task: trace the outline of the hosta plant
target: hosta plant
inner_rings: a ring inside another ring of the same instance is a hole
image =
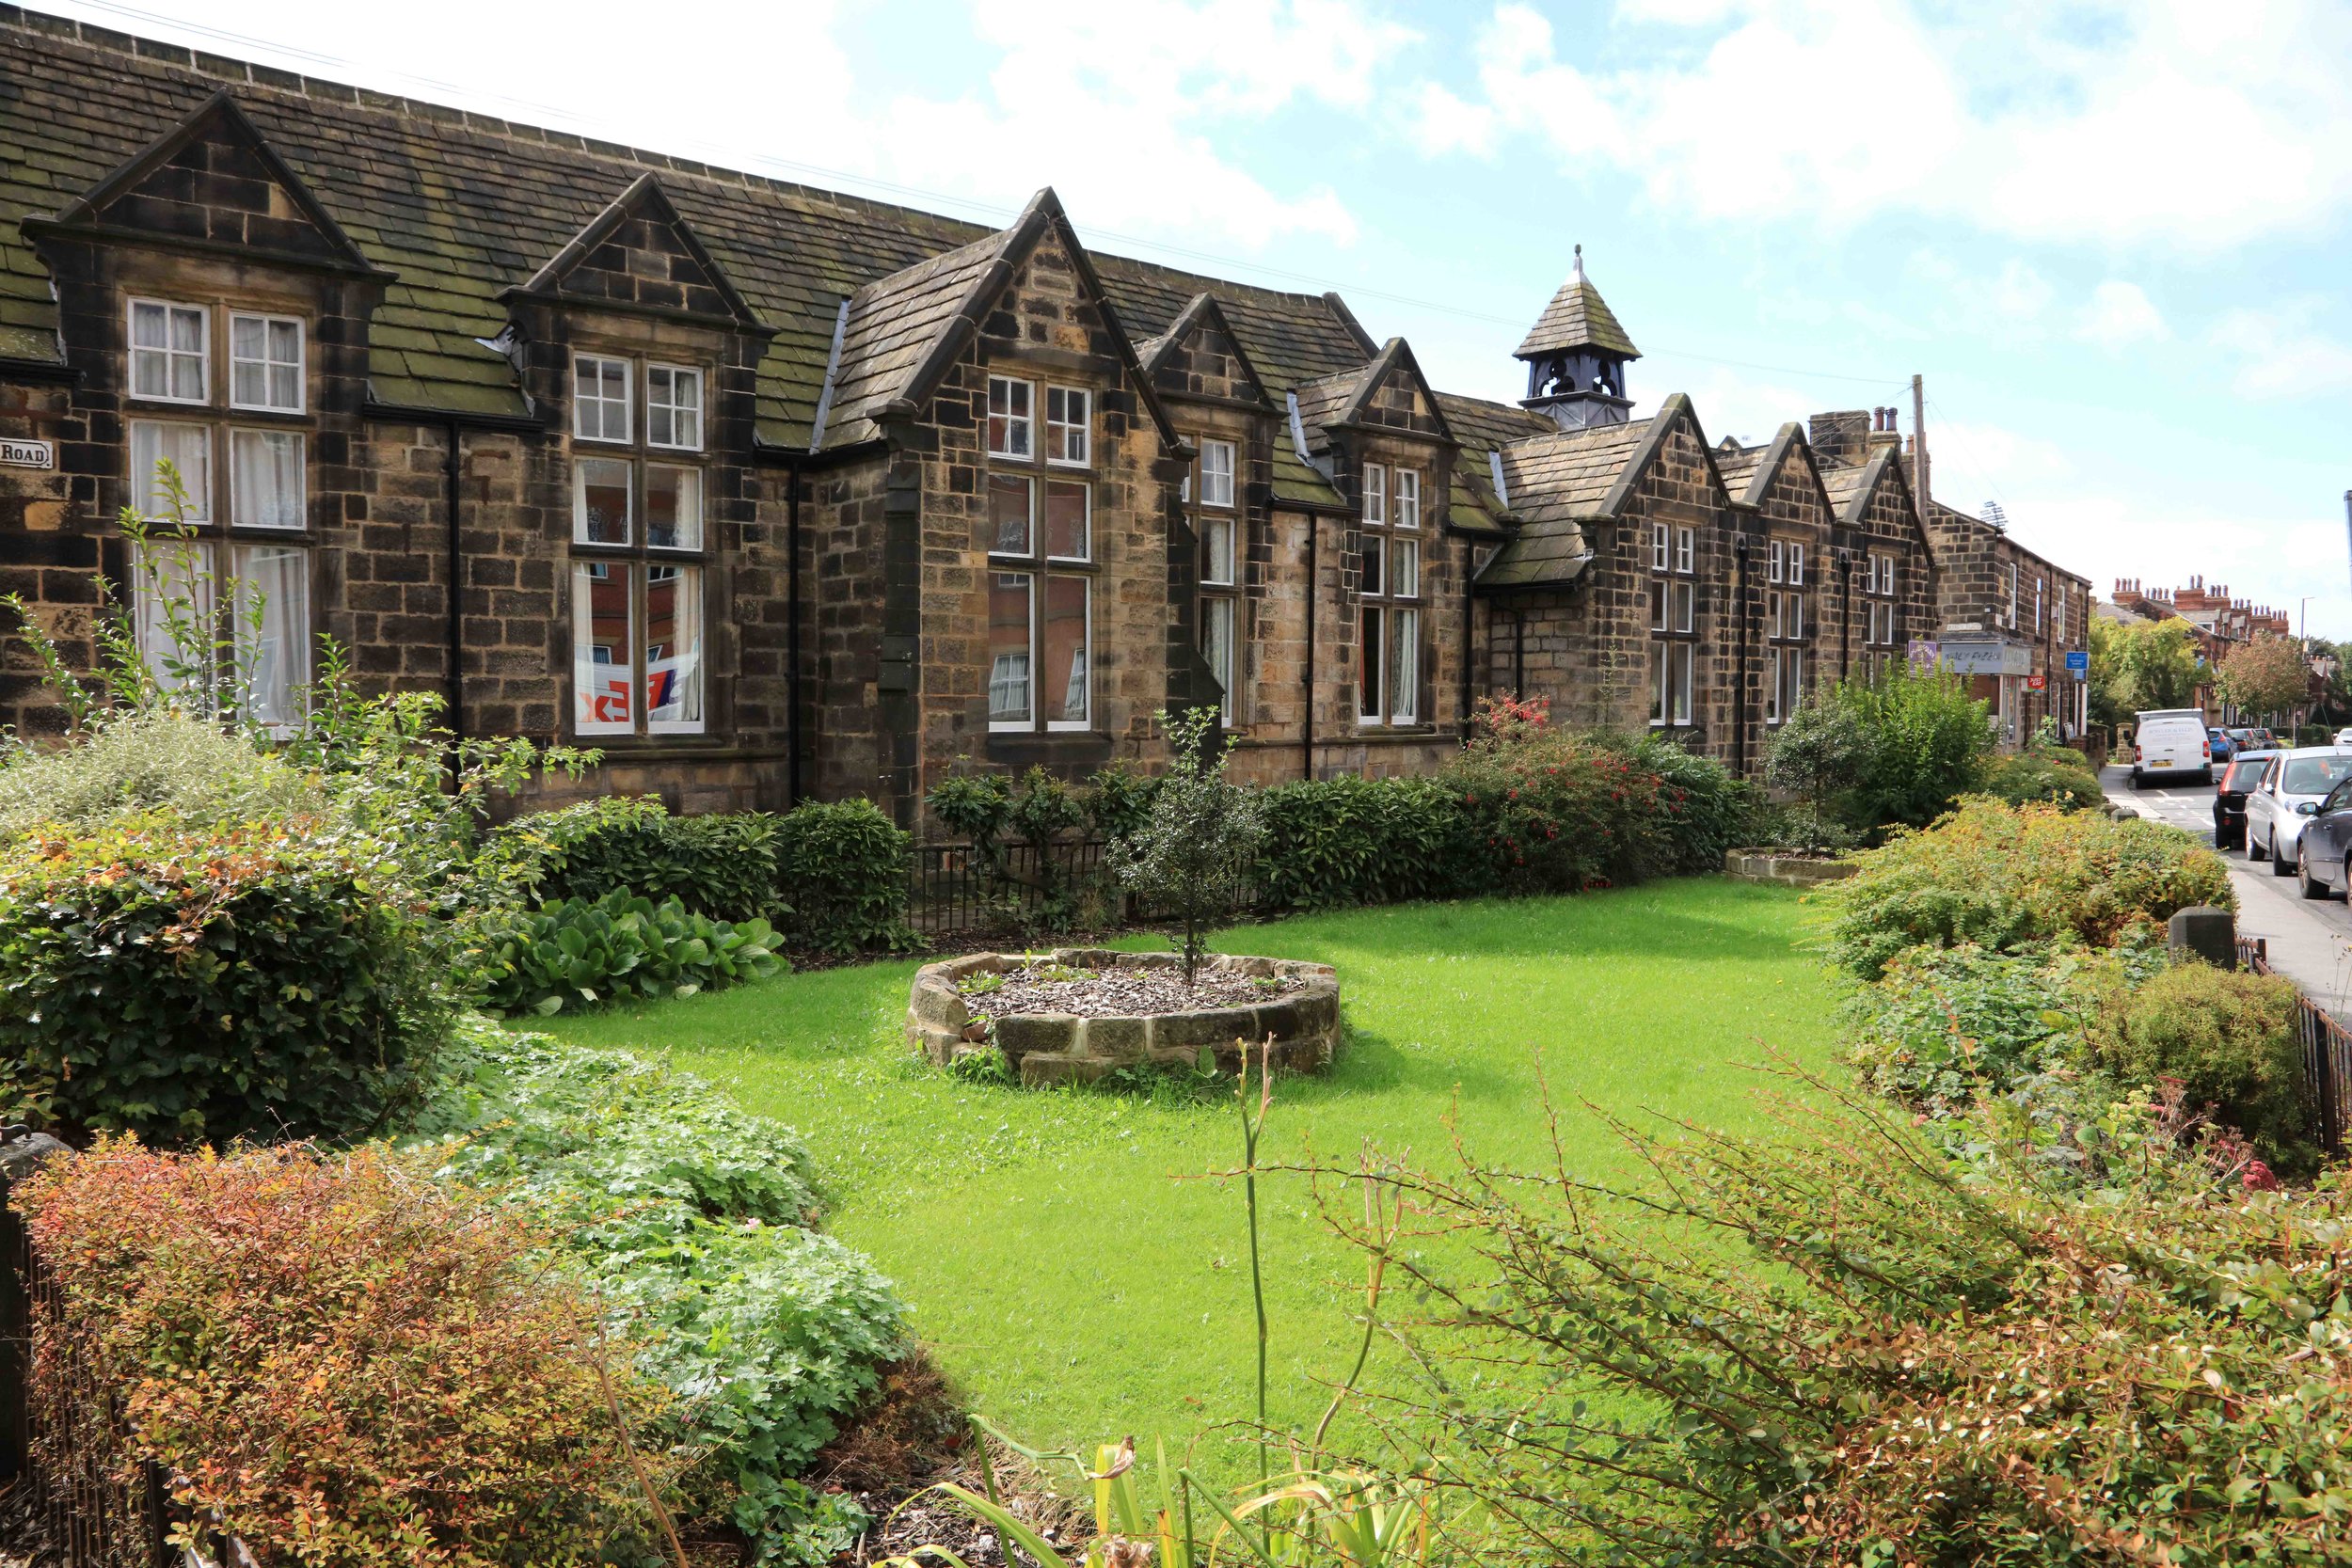
[[[621,996],[679,997],[778,972],[780,939],[764,919],[730,924],[690,912],[675,897],[660,903],[618,890],[595,900],[561,900],[532,911],[496,912],[485,919],[472,980],[485,1005],[501,1011],[553,1014],[566,1006],[596,1006]]]

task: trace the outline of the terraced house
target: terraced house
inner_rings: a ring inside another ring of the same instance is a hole
[[[1376,341],[1338,296],[1278,293],[1089,250],[1049,190],[1001,230],[306,78],[0,6],[0,575],[72,653],[87,659],[103,593],[129,596],[151,626],[168,594],[230,627],[266,718],[292,708],[327,635],[371,683],[444,692],[456,729],[592,743],[607,755],[593,788],[660,792],[684,810],[868,793],[913,822],[926,786],[955,767],[1152,765],[1167,707],[1215,704],[1258,780],[1429,768],[1455,746],[1476,698],[1504,689],[1550,697],[1563,719],[1668,729],[1745,768],[1816,682],[1904,656],[1952,623],[2046,664],[2081,639],[2082,581],[2037,560],[2041,641],[1977,613],[2005,542],[1979,522],[1919,504],[1891,414],[1826,414],[1756,447],[1710,442],[1682,396],[1636,420],[1626,379],[1639,353],[1578,263],[1518,350],[1528,390],[1517,404],[1438,391],[1401,340]],[[198,564],[185,580],[139,572],[113,519],[123,505],[158,514],[157,460],[183,481]],[[21,644],[0,671],[0,718],[34,734],[62,722]]]

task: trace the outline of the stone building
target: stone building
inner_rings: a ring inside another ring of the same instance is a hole
[[[913,823],[927,787],[956,768],[1156,764],[1163,709],[1216,705],[1256,780],[1423,769],[1454,750],[1478,697],[1503,689],[1549,697],[1565,720],[1662,729],[1751,771],[1775,726],[1815,683],[1911,655],[2008,581],[2006,637],[2051,652],[2081,644],[2080,582],[1971,518],[1918,503],[1890,411],[1825,414],[1756,447],[1710,441],[1681,395],[1633,420],[1633,342],[1577,264],[1519,347],[1528,395],[1511,404],[1436,389],[1403,340],[1375,341],[1339,296],[1280,293],[1088,250],[1049,190],[1002,230],[343,86],[0,6],[0,577],[74,657],[89,659],[103,594],[154,621],[167,595],[222,617],[265,718],[290,706],[329,636],[369,684],[439,692],[459,733],[572,740],[606,753],[588,789],[658,791],[686,810],[869,794]],[[156,461],[172,461],[187,490],[195,579],[164,581],[131,556],[117,512],[163,513]],[[0,720],[37,735],[63,721],[21,642],[0,664]]]

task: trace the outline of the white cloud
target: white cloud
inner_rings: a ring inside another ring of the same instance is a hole
[[[1965,220],[2018,238],[2122,243],[2156,238],[2188,247],[2221,248],[2279,232],[2312,230],[2352,202],[2352,100],[2344,95],[2338,63],[2352,51],[2352,11],[2321,0],[2222,8],[2196,0],[2157,0],[2115,10],[2081,3],[1937,9],[1788,0],[1620,0],[1616,34],[1641,28],[1664,35],[1645,64],[1616,68],[1565,57],[1547,18],[1515,0],[1498,6],[1475,40],[1480,91],[1503,127],[1549,147],[1571,174],[1609,166],[1632,176],[1658,205],[1722,220],[1806,216],[1844,223],[1889,209]]]
[[[2127,281],[2107,278],[2097,285],[2077,318],[2074,332],[2076,339],[2114,352],[2137,343],[2166,341],[2171,335],[2166,321],[2142,289]]]
[[[1080,225],[1247,253],[1295,235],[1345,245],[1358,231],[1355,216],[1304,158],[1252,170],[1226,150],[1232,133],[1300,105],[1355,112],[1377,101],[1388,70],[1415,35],[1383,16],[1377,0],[968,0],[965,15],[883,18],[852,0],[800,0],[730,15],[728,46],[713,49],[708,29],[644,26],[644,9],[612,0],[577,0],[552,32],[539,8],[483,6],[471,0],[411,0],[394,29],[354,10],[285,0],[149,0],[198,27],[234,28],[234,35],[181,35],[200,47],[618,141],[939,209],[1010,211],[1053,183]],[[962,55],[949,87],[914,90],[898,51],[866,47],[879,24],[954,34]],[[112,27],[122,18],[72,0],[51,3]],[[140,22],[141,32],[171,37],[171,25]],[[288,57],[271,40],[318,53]],[[462,58],[448,52],[455,36],[468,40]]]
[[[2243,397],[2265,400],[2308,397],[2352,389],[2352,347],[2312,330],[2309,325],[2317,309],[2316,301],[2290,301],[2268,309],[2233,309],[2217,318],[2207,335],[2210,345],[2238,360],[2233,388]]]
[[[1484,155],[1493,150],[1500,119],[1490,107],[1467,102],[1439,83],[1424,81],[1418,88],[1411,126],[1415,141],[1423,151],[1435,155],[1460,150]]]
[[[2030,343],[2043,337],[2043,319],[2057,292],[2031,265],[2014,257],[1993,269],[1978,261],[1961,262],[1925,247],[1911,256],[1907,269],[1934,292],[1933,320],[1941,331],[1994,342]]]

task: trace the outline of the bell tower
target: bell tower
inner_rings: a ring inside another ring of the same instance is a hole
[[[1626,423],[1632,402],[1626,394],[1625,367],[1640,354],[1583,271],[1581,244],[1576,246],[1574,269],[1518,347],[1515,356],[1529,364],[1529,385],[1522,405],[1551,418],[1563,430]]]

